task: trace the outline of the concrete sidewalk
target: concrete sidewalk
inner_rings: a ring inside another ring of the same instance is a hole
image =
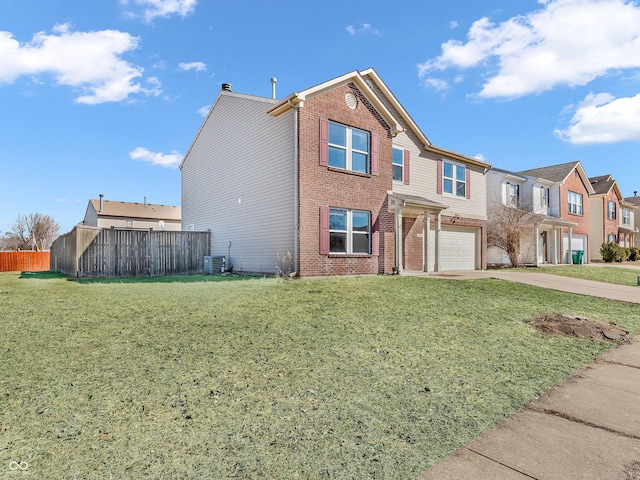
[[[640,336],[635,336],[631,342],[611,350],[583,369],[526,406],[419,476],[415,480],[448,479],[498,480],[523,479],[614,479],[629,480],[640,479]],[[640,287],[621,286],[548,274],[496,270],[492,271],[454,272],[436,276],[459,279],[494,278],[562,291],[640,304]]]
[[[627,480],[640,478],[640,339],[636,336],[632,342],[609,351],[597,360],[523,408],[419,476],[416,480],[472,479],[476,480],[515,479],[616,479]]]

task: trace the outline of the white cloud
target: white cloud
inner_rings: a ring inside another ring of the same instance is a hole
[[[155,95],[159,87],[157,80],[148,79],[156,84],[150,89],[145,88],[135,80],[143,76],[143,68],[129,63],[122,59],[121,55],[137,48],[139,39],[127,33],[113,30],[86,32],[74,32],[68,24],[55,26],[51,35],[41,32],[34,35],[31,42],[21,45],[10,32],[0,31],[0,83],[13,83],[19,76],[30,75],[51,74],[58,85],[70,86],[79,91],[76,103],[95,104],[125,100],[132,94]]]
[[[632,97],[615,98],[607,92],[598,94],[589,94],[578,107],[567,129],[554,131],[556,135],[563,140],[573,144],[604,144],[625,141],[640,141],[640,94]]]
[[[191,62],[187,63],[183,62],[179,63],[179,67],[184,70],[186,71],[191,70],[202,71],[206,71],[206,64],[202,62]]]
[[[177,168],[180,164],[183,158],[183,155],[174,150],[169,154],[165,154],[154,152],[142,147],[138,147],[129,153],[131,159],[150,163],[153,165],[171,168]]]
[[[485,162],[487,161],[484,155],[480,153],[479,153],[474,156],[475,159]]]
[[[201,117],[206,117],[209,112],[211,108],[211,105],[207,105],[202,107],[197,111],[198,115],[203,116]]]
[[[423,82],[431,86],[434,90],[439,91],[444,91],[449,89],[450,88],[449,84],[446,80],[442,79],[431,78],[427,78]]]
[[[459,25],[457,21],[453,20],[449,22],[449,27],[452,29],[456,29]]]
[[[419,65],[419,76],[424,82],[435,73],[451,69],[485,68],[489,75],[478,96],[488,98],[498,97],[513,98],[549,90],[559,85],[579,86],[587,84],[596,78],[616,70],[640,68],[640,39],[638,27],[640,23],[640,8],[628,0],[545,0],[539,2],[543,8],[525,15],[514,17],[497,25],[486,18],[482,18],[473,23],[467,34],[467,43],[452,39],[442,45],[442,54]]]
[[[376,29],[370,24],[361,24],[360,26],[356,26],[350,25],[345,28],[348,33],[353,36],[364,34],[380,35],[380,32]]]
[[[198,0],[120,0],[120,3],[126,6],[132,4],[140,8],[141,12],[140,16],[148,23],[152,22],[156,17],[164,18],[174,15],[178,15],[184,18],[194,12]],[[129,16],[135,17],[138,15],[130,11]]]

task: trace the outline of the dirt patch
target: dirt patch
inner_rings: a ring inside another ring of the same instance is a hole
[[[546,314],[535,317],[531,320],[531,324],[536,328],[541,331],[563,335],[583,337],[603,341],[621,342],[625,340],[629,332],[623,327],[617,325],[564,314]]]
[[[640,462],[636,461],[634,461],[634,462],[624,467],[624,472],[625,472],[627,476],[627,480],[640,480]]]

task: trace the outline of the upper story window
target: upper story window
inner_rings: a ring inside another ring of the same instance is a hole
[[[369,158],[370,154],[369,149],[370,142],[369,137],[369,132],[333,122],[329,122],[328,143],[328,165],[332,167],[364,173],[369,173]]]
[[[625,225],[630,225],[631,223],[631,219],[630,210],[627,208],[623,208],[622,211],[622,224]]]
[[[358,254],[367,254],[371,253],[370,246],[370,212],[366,211],[352,210],[337,208],[329,208],[329,244],[331,253]]]
[[[443,193],[459,197],[467,197],[467,170],[465,166],[444,160],[442,166],[442,187]]]
[[[583,195],[575,192],[569,191],[568,194],[568,212],[572,214],[581,215],[583,214]]]
[[[543,207],[547,207],[549,206],[549,202],[550,190],[548,187],[542,186],[541,189],[541,206]]]
[[[616,203],[613,201],[608,201],[607,204],[607,218],[610,220],[614,220],[617,218]]]
[[[393,180],[398,181],[404,181],[404,154],[403,150],[394,147],[392,155],[393,175]]]
[[[519,204],[519,194],[520,186],[516,184],[507,183],[507,205],[517,207]]]

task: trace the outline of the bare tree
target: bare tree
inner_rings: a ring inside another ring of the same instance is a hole
[[[503,251],[507,256],[512,267],[518,267],[524,237],[532,237],[534,225],[537,223],[538,215],[531,212],[526,206],[521,204],[513,205],[506,205],[501,202],[494,202],[488,216],[487,231],[487,240],[488,246],[493,246]]]
[[[52,217],[38,213],[26,215],[18,215],[12,226],[11,231],[6,233],[0,240],[0,249],[7,250],[49,250],[53,242],[59,234],[59,226]]]

